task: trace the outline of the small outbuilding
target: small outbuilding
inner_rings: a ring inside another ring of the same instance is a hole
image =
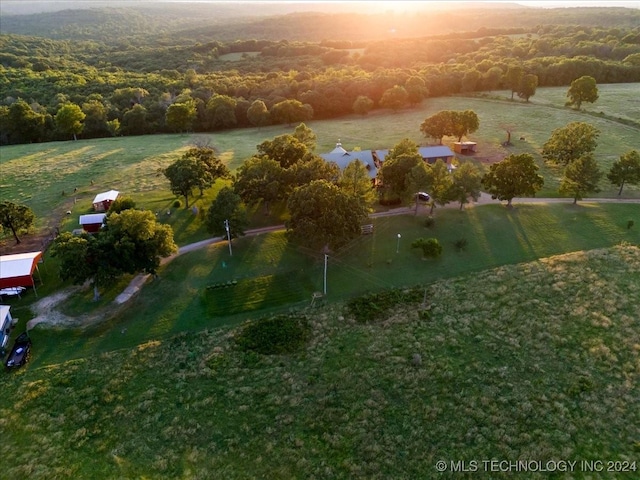
[[[454,149],[456,153],[465,154],[471,154],[476,152],[477,147],[477,143],[468,141],[466,142],[454,142]]]
[[[106,213],[98,213],[96,214],[91,214],[81,215],[79,218],[79,223],[84,231],[90,233],[96,233],[103,227],[106,216]]]
[[[35,283],[33,277],[34,271],[38,269],[38,264],[42,259],[42,251],[34,252],[0,256],[0,289],[10,289],[20,287],[33,287],[35,292]]]
[[[93,201],[93,205],[94,211],[99,212],[106,212],[119,195],[119,191],[111,190],[106,192],[100,193],[95,197]]]

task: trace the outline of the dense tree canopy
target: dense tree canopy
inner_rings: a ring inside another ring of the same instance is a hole
[[[290,213],[290,219],[286,222],[287,232],[290,239],[305,246],[316,249],[328,248],[333,249],[339,248],[360,234],[360,226],[367,217],[367,210],[357,197],[348,194],[335,185],[324,180],[317,180],[297,188],[288,199],[287,206]]]
[[[60,277],[64,280],[70,280],[77,285],[89,280],[93,286],[95,300],[99,295],[99,288],[106,286],[125,273],[132,274],[140,272],[155,274],[160,264],[160,259],[176,252],[177,248],[173,240],[173,232],[170,226],[158,223],[153,212],[131,209],[108,215],[105,228],[93,235],[85,233],[79,236],[64,232],[55,239],[51,250],[52,256],[59,258]]]
[[[266,213],[270,213],[270,207],[272,203],[282,197],[284,184],[285,186],[284,170],[278,162],[265,155],[253,157],[245,161],[239,168],[235,175],[234,184],[234,189],[240,196],[245,203],[252,205],[263,201]]]
[[[468,204],[471,197],[474,201],[479,198],[481,186],[481,175],[477,168],[472,163],[466,162],[459,166],[453,173],[453,179],[451,187],[450,195],[451,201],[459,201],[461,210],[467,202]]]
[[[556,129],[552,132],[551,136],[543,146],[542,153],[543,158],[549,163],[561,165],[567,165],[584,155],[593,152],[597,146],[597,138],[599,135],[599,130],[593,126],[584,122],[572,122],[563,127]]]
[[[403,198],[414,193],[409,191],[410,187],[410,180],[408,176],[412,169],[424,161],[418,151],[418,146],[413,142],[408,139],[404,139],[390,150],[386,157],[378,174],[380,177],[384,190],[394,197]]]
[[[509,207],[511,206],[513,198],[521,196],[534,196],[542,187],[544,183],[543,177],[537,173],[539,168],[535,163],[533,156],[529,154],[511,154],[501,161],[490,166],[489,171],[482,177],[482,184],[485,190],[491,195],[493,199],[506,200]]]

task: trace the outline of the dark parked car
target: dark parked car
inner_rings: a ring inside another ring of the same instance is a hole
[[[17,337],[6,361],[4,365],[8,368],[16,368],[22,366],[28,361],[30,354],[32,342],[27,333],[28,332],[24,332]]]
[[[430,195],[424,192],[417,192],[416,195],[418,199],[418,200],[426,202],[430,201]]]

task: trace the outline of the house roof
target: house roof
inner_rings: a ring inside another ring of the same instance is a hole
[[[455,156],[451,149],[447,146],[430,146],[428,147],[421,147],[418,149],[420,154],[423,158],[437,158]]]
[[[97,194],[92,203],[100,203],[106,201],[113,201],[118,197],[119,193],[120,192],[113,190]]]
[[[81,225],[102,224],[106,216],[106,213],[99,213],[97,214],[91,214],[81,215],[79,218],[79,224]],[[94,203],[98,203],[95,200]]]
[[[337,144],[336,148],[331,152],[327,154],[320,154],[321,158],[328,162],[335,162],[343,171],[352,161],[359,160],[364,164],[368,171],[370,178],[375,178],[377,173],[377,169],[374,162],[371,150],[348,152],[342,148],[340,144]]]

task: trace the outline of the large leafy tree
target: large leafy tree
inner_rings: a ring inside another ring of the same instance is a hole
[[[172,130],[178,132],[183,132],[190,131],[197,116],[196,102],[192,98],[180,103],[174,103],[168,106],[165,116],[165,124]]]
[[[429,193],[431,198],[431,208],[430,213],[432,214],[436,205],[443,206],[453,200],[452,196],[454,192],[452,188],[453,182],[453,176],[444,162],[440,158],[434,164],[430,166],[430,189]]]
[[[57,237],[52,247],[52,256],[60,258],[60,275],[63,280],[70,280],[74,283],[81,284],[88,280],[93,284],[95,300],[99,297],[99,288],[108,285],[123,274],[133,274],[141,272],[155,274],[160,264],[160,259],[176,252],[177,248],[173,240],[173,231],[169,225],[158,223],[152,212],[132,209],[108,215],[105,228],[93,235],[86,234],[75,236],[66,232]]]
[[[217,195],[207,212],[205,222],[207,230],[216,235],[224,235],[226,231],[225,221],[228,221],[229,229],[229,233],[232,238],[236,238],[245,234],[245,230],[248,225],[248,218],[246,208],[241,198],[232,188],[227,186],[222,188]]]
[[[216,155],[213,148],[205,146],[192,147],[184,153],[183,158],[191,158],[196,160],[198,169],[198,179],[197,186],[202,196],[204,189],[209,188],[214,184],[217,179],[222,178],[226,178],[230,176],[229,170]]]
[[[20,99],[9,106],[6,125],[2,125],[2,129],[7,129],[9,134],[9,143],[26,143],[44,141],[44,132],[48,116],[42,113],[35,111],[28,103]]]
[[[54,118],[56,126],[63,135],[72,135],[74,140],[77,140],[77,135],[83,131],[84,126],[83,122],[86,116],[86,115],[78,105],[71,103],[66,103],[59,108]]]
[[[303,160],[309,152],[308,147],[295,136],[290,134],[285,134],[274,137],[272,140],[266,140],[257,146],[258,154],[265,155],[279,163],[284,169],[296,163]]]
[[[439,144],[442,144],[442,138],[447,135],[449,135],[451,131],[449,111],[440,111],[435,114],[425,119],[420,126],[420,131],[427,137],[437,140]]]
[[[621,155],[619,160],[615,161],[607,175],[607,179],[613,184],[619,187],[618,195],[620,196],[623,190],[624,184],[630,184],[635,185],[640,184],[640,153],[636,150],[632,150]]]
[[[0,204],[0,224],[3,228],[7,228],[12,232],[17,244],[21,243],[18,233],[29,230],[33,226],[35,218],[35,214],[29,207],[8,201],[2,201]]]
[[[594,103],[598,98],[598,91],[596,81],[592,76],[586,75],[572,81],[566,96],[570,98],[566,103],[567,106],[574,106],[579,110],[583,102]]]
[[[147,133],[148,129],[148,125],[147,121],[148,113],[147,109],[141,104],[135,104],[133,107],[125,112],[122,119],[122,131],[129,135],[141,135]]]
[[[491,165],[489,171],[482,177],[482,184],[485,190],[491,195],[493,199],[507,200],[507,206],[511,208],[513,198],[521,196],[532,196],[541,189],[544,183],[543,177],[537,173],[539,168],[535,163],[533,156],[529,154],[514,154],[508,156],[500,162]]]
[[[597,139],[599,135],[599,130],[595,127],[584,122],[572,122],[563,127],[559,128],[553,131],[551,136],[543,146],[542,155],[547,162],[566,166],[586,154],[593,152],[597,146]]]
[[[388,108],[394,111],[394,112],[404,107],[408,102],[409,96],[406,89],[402,86],[396,85],[391,88],[386,90],[383,94],[379,102],[380,106],[384,108]]]
[[[538,84],[538,76],[533,74],[527,74],[522,77],[517,93],[519,97],[524,99],[527,102],[529,102],[530,97],[535,95]]]
[[[412,169],[424,161],[418,151],[418,146],[413,142],[408,139],[402,139],[387,155],[379,172],[384,190],[397,198],[404,198],[408,195],[411,186],[408,176]]]
[[[372,110],[374,103],[369,97],[363,95],[359,95],[355,100],[352,107],[354,112],[355,113],[363,116],[368,114]]]
[[[296,139],[305,145],[310,152],[314,151],[317,145],[317,135],[308,127],[304,123],[300,123],[295,129],[293,135]]]
[[[461,210],[466,203],[469,203],[469,198],[472,198],[474,201],[478,199],[480,195],[481,183],[481,175],[478,169],[472,164],[468,162],[463,164],[454,171],[453,176],[453,181],[451,186],[450,195],[451,200],[459,201]]]
[[[209,126],[212,129],[216,129],[231,128],[237,125],[236,109],[237,101],[232,97],[224,95],[214,95],[207,103],[206,107]]]
[[[261,127],[269,124],[270,120],[270,114],[266,105],[264,101],[258,99],[253,101],[253,102],[247,110],[247,118],[250,124],[257,127]]]
[[[285,179],[284,178],[284,170],[278,162],[266,156],[256,156],[247,160],[241,165],[236,173],[234,183],[234,191],[239,194],[243,201],[248,204],[255,204],[261,201],[264,203],[265,213],[269,215],[271,203],[282,197]]]
[[[466,110],[464,111],[451,111],[450,116],[451,114],[450,127],[451,129],[450,134],[458,138],[458,141],[461,141],[463,136],[466,136],[476,131],[479,127],[479,119],[476,113],[471,110]]]
[[[189,208],[189,197],[193,194],[193,189],[201,185],[200,172],[201,174],[201,166],[196,158],[190,157],[182,157],[167,167],[164,172],[165,177],[169,180],[172,193],[176,195],[184,197],[185,201],[185,208]]]
[[[290,213],[290,218],[286,223],[287,233],[292,240],[310,248],[324,248],[335,249],[340,247],[360,234],[360,226],[367,217],[367,210],[357,197],[348,194],[335,185],[324,180],[317,180],[297,188],[288,199],[287,206]]]
[[[559,193],[566,195],[571,195],[574,199],[574,204],[588,193],[595,193],[599,191],[598,185],[602,175],[598,165],[592,154],[587,153],[567,166],[559,188]]]
[[[289,125],[295,122],[300,122],[307,121],[313,118],[313,108],[308,104],[304,104],[298,100],[293,99],[291,100],[284,100],[274,105],[271,110],[271,117],[274,123],[283,123]]]
[[[360,160],[356,160],[348,164],[342,172],[339,180],[338,185],[344,192],[359,199],[360,203],[368,207],[375,199],[375,194],[371,178],[369,172],[365,166]]]
[[[82,110],[85,115],[83,133],[88,136],[103,136],[108,134],[107,121],[107,108],[101,100],[97,98],[91,98],[82,104]]]
[[[306,160],[297,162],[284,170],[283,181],[283,186],[285,190],[285,196],[299,186],[305,185],[315,180],[325,180],[331,183],[337,183],[340,178],[340,168],[335,162],[328,162],[316,155],[309,155]]]
[[[511,90],[511,99],[513,99],[514,93],[517,93],[520,87],[522,78],[524,74],[522,67],[517,65],[512,65],[514,66],[509,66],[505,75],[504,80],[505,85]]]

